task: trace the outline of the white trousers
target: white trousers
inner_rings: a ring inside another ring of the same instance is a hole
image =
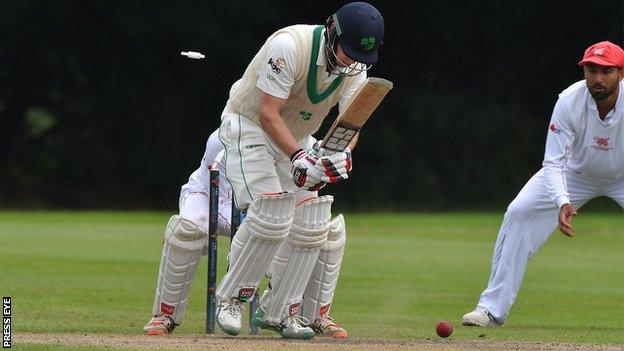
[[[209,211],[210,201],[209,192],[210,182],[208,165],[214,163],[218,154],[224,149],[215,130],[210,136],[206,144],[206,149],[199,169],[194,172],[190,177],[188,182],[181,187],[179,202],[179,215],[193,222],[204,229],[207,233],[209,230]],[[230,186],[223,171],[219,172],[219,203],[218,216],[217,235],[222,236],[230,236],[231,210],[232,199]],[[203,255],[207,255],[208,238],[206,238]],[[224,167],[222,159],[216,166],[220,169]]]
[[[488,286],[481,295],[478,305],[488,310],[498,323],[505,323],[511,307],[516,298],[530,257],[536,253],[557,227],[559,210],[547,192],[543,170],[539,170],[527,183],[508,207],[496,241],[492,259],[492,266]],[[616,179],[609,181],[602,181],[591,179],[571,171],[565,171],[566,183],[572,205],[577,209],[593,198],[600,196],[606,196],[616,201],[624,209],[624,178]]]
[[[197,192],[187,191],[182,193],[181,194],[179,204],[179,214],[184,218],[190,220],[204,229],[208,232],[209,226],[209,207],[210,203],[209,199],[209,195],[203,192]],[[217,235],[230,236],[231,204],[231,198],[220,198],[219,202],[218,217]]]
[[[240,210],[245,210],[252,201],[262,194],[289,191],[296,193],[298,203],[310,197],[316,197],[317,193],[298,189],[292,179],[290,155],[285,155],[273,142],[261,127],[242,115],[224,112],[219,130],[219,138],[226,150],[226,176],[232,188],[235,203]],[[315,141],[311,136],[299,142],[301,148],[311,148]]]

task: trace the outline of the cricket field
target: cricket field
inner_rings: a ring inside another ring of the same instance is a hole
[[[624,213],[580,212],[574,220],[577,236],[571,240],[556,231],[542,249],[530,261],[523,285],[506,325],[499,328],[463,327],[460,316],[473,309],[489,275],[491,253],[503,212],[347,214],[347,247],[331,315],[349,331],[350,337],[346,342],[316,338],[308,342],[285,341],[265,330],[258,337],[249,337],[244,331],[239,338],[227,337],[219,331],[215,336],[204,336],[206,301],[206,265],[204,257],[192,287],[189,306],[183,325],[169,338],[143,337],[142,328],[150,316],[165,226],[170,214],[159,212],[44,212],[0,211],[0,294],[12,299],[11,327],[13,347],[22,350],[147,350],[151,349],[222,350],[448,350],[487,349],[618,350],[624,348]],[[435,324],[441,320],[450,320],[455,327],[451,338],[441,339],[435,333]],[[229,238],[220,238],[219,243],[219,277],[225,272]]]

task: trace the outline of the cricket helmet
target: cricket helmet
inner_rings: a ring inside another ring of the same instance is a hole
[[[342,6],[332,17],[335,24],[336,33],[340,44],[346,55],[353,60],[368,65],[376,63],[378,59],[378,49],[383,42],[384,30],[384,21],[380,12],[373,6],[365,2],[353,2]]]

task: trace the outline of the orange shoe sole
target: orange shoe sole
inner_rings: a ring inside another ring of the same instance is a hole
[[[332,334],[332,338],[341,339],[346,339],[348,338],[348,334],[345,330],[345,332],[339,332]]]

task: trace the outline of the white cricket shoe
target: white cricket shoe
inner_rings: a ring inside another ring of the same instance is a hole
[[[221,330],[230,335],[237,335],[240,333],[242,321],[242,313],[245,309],[243,302],[237,298],[233,298],[228,301],[221,301],[218,306],[217,315],[217,323]]]
[[[309,321],[300,315],[290,316],[286,317],[281,323],[276,325],[267,323],[264,317],[265,312],[263,311],[261,306],[258,306],[251,322],[254,325],[260,328],[277,332],[285,339],[310,339],[314,337],[315,333],[313,329],[305,325],[310,323]]]
[[[463,325],[469,326],[473,326],[496,327],[502,324],[497,323],[494,318],[484,307],[478,307],[474,310],[464,315],[462,318]]]

